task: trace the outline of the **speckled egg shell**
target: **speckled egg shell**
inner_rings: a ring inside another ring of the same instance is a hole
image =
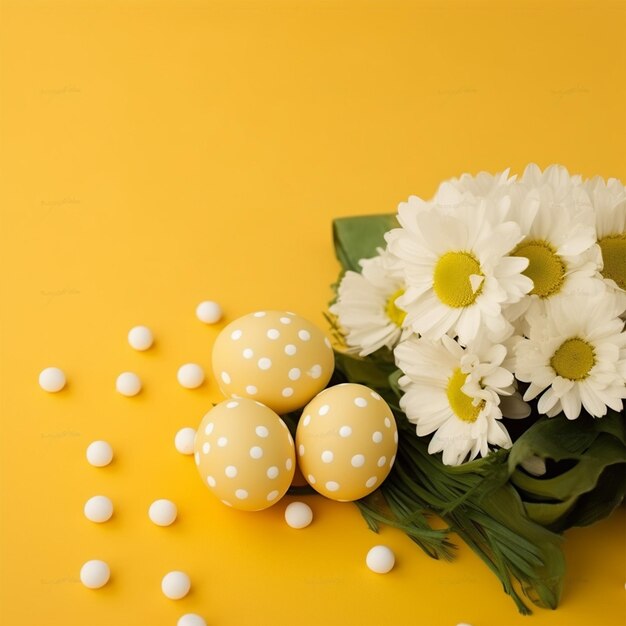
[[[289,488],[295,469],[295,455],[293,439],[286,425],[275,412],[260,403],[248,399],[226,400],[217,405],[205,415],[197,431],[194,449],[195,462],[204,484],[225,504],[241,510],[256,511],[264,509],[278,502]]]
[[[230,398],[243,397],[258,400],[281,415],[303,406],[327,385],[334,368],[334,356],[329,339],[316,326],[294,313],[277,311],[260,311],[240,318],[226,326],[217,338],[213,347],[212,361],[214,374],[223,393]]]
[[[391,470],[397,450],[398,432],[392,411],[379,394],[365,386],[351,383],[331,387],[318,394],[303,410],[296,433],[296,444],[299,466],[308,483],[321,494],[337,501],[351,501],[364,497],[380,486]]]

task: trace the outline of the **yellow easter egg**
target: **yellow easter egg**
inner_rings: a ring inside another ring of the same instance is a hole
[[[295,468],[295,455],[293,439],[286,425],[274,411],[255,401],[247,399],[225,400],[217,405],[205,415],[197,431],[194,447],[195,461],[202,480],[209,490],[225,504],[241,510],[256,511],[264,509],[276,503],[285,494],[293,479]]]
[[[366,496],[382,484],[394,464],[398,440],[398,432],[392,411],[379,394],[363,385],[348,383],[331,387],[318,394],[303,410],[296,433],[296,448],[299,466],[308,483],[318,492],[331,499],[341,501],[352,501]]]
[[[215,341],[212,354],[213,372],[224,395],[234,398],[241,397],[257,400],[281,415],[303,406],[327,385],[334,370],[334,355],[328,337],[312,323],[291,312],[273,311],[260,311],[239,318],[224,328]]]

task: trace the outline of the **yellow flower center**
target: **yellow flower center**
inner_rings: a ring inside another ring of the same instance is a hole
[[[457,252],[447,252],[439,258],[435,266],[433,280],[433,289],[440,301],[450,307],[461,308],[473,304],[482,290],[482,284],[474,291],[469,277],[473,275],[483,276],[478,260],[469,252],[459,251]]]
[[[528,240],[518,245],[511,254],[528,258],[530,264],[522,273],[533,281],[534,287],[530,293],[545,298],[549,297],[559,292],[563,284],[566,269],[565,265],[552,246],[544,240]]]
[[[404,294],[405,290],[403,289],[399,289],[391,295],[387,301],[385,312],[388,317],[396,326],[401,327],[406,317],[406,311],[399,308],[396,304],[397,299]]]
[[[621,234],[606,236],[598,242],[602,252],[604,267],[602,274],[604,277],[612,279],[622,289],[626,290],[626,233]]]
[[[470,423],[474,423],[485,404],[483,399],[476,407],[472,403],[472,398],[464,393],[461,388],[465,383],[467,375],[462,372],[460,368],[456,368],[448,381],[446,391],[449,404],[456,416],[463,421]]]
[[[595,363],[595,354],[592,345],[579,338],[570,338],[561,344],[552,357],[550,361],[551,366],[557,374],[563,378],[576,381],[586,379]]]

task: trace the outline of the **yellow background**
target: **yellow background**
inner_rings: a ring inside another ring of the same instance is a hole
[[[179,364],[196,360],[210,372],[210,349],[219,327],[202,326],[193,313],[202,298],[221,301],[228,320],[261,307],[295,310],[319,324],[338,268],[332,251],[330,223],[335,216],[393,211],[410,193],[431,196],[439,180],[462,173],[561,162],[579,174],[626,177],[624,2],[371,2],[289,1],[12,2],[1,4],[2,182],[0,266],[2,271],[1,540],[0,622],[4,626],[171,626],[183,612],[197,611],[213,626],[283,625],[452,626],[463,620],[475,626],[624,624],[625,617],[624,508],[594,528],[569,531],[565,544],[568,568],[561,608],[522,618],[488,569],[462,545],[455,565],[431,561],[400,533],[386,528],[378,538],[366,528],[355,507],[310,497],[315,523],[305,531],[290,530],[282,520],[284,503],[256,515],[224,508],[201,484],[191,459],[175,452],[172,439],[179,427],[196,424],[220,394],[213,379],[195,392],[180,388],[175,379]],[[104,558],[112,568],[111,584],[97,592],[84,589],[77,580],[81,564],[89,558]],[[161,596],[159,579],[170,569],[185,569],[192,578],[192,594],[177,603]],[[374,575],[363,566],[366,550],[382,541],[397,553],[397,568],[387,576]],[[83,501],[98,492],[111,496],[117,511],[111,522],[96,526],[82,516]],[[156,528],[146,517],[150,501],[168,497],[179,505],[179,521],[170,528]],[[111,466],[97,470],[84,461],[85,446],[97,437],[111,441],[117,457]],[[70,383],[61,394],[47,395],[36,385],[39,370],[53,364],[65,369]],[[142,395],[128,400],[113,391],[116,375],[127,368],[140,374],[145,386]],[[158,340],[148,353],[133,352],[125,341],[129,327],[149,324]]]

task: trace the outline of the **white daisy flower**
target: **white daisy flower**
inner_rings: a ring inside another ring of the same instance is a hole
[[[489,452],[489,444],[509,449],[512,444],[507,431],[501,422],[500,395],[513,393],[513,374],[501,366],[506,356],[506,347],[483,342],[472,347],[464,348],[445,334],[441,339],[435,341],[414,336],[400,343],[394,351],[397,365],[405,373],[398,381],[405,393],[400,400],[400,405],[410,422],[415,423],[417,436],[425,436],[434,433],[428,448],[429,454],[443,453],[443,462],[447,465],[458,465],[479,455],[486,456]]]
[[[516,347],[516,364],[515,375],[521,381],[530,383],[523,400],[530,400],[542,394],[538,402],[538,411],[551,417],[563,411],[568,419],[575,419],[580,415],[582,406],[593,417],[605,416],[608,407],[621,412],[626,394],[626,334],[623,330],[624,324],[618,316],[618,308],[615,296],[606,291],[602,296],[576,295],[553,298],[547,303],[544,312],[537,311],[528,317],[529,329],[528,338],[520,341]]]
[[[386,251],[379,250],[379,256],[368,259],[361,260],[362,273],[347,271],[339,284],[337,301],[330,307],[330,311],[338,317],[339,323],[344,333],[347,345],[361,356],[366,356],[383,347],[391,349],[397,344],[403,334],[409,334],[410,330],[404,324],[407,313],[398,306],[397,300],[404,292],[404,280],[401,274],[393,268],[394,260]]]
[[[597,240],[602,253],[603,267],[601,274],[612,290],[626,295],[626,191],[624,185],[614,177],[606,182],[600,177],[596,177],[590,180],[585,181],[584,187],[588,194],[595,212],[595,223]],[[626,296],[621,295],[622,303]]]
[[[398,299],[397,304],[408,312],[406,322],[417,333],[430,339],[438,339],[447,334],[456,334],[464,346],[476,337],[480,329],[484,328],[493,340],[499,340],[509,332],[510,325],[502,314],[502,307],[518,301],[532,289],[532,282],[522,274],[529,262],[524,258],[507,255],[522,240],[520,227],[512,221],[491,221],[488,216],[489,208],[487,199],[477,199],[468,193],[461,195],[461,199],[452,212],[436,204],[412,212],[405,210],[398,218],[402,227],[388,232],[386,238],[390,252],[402,261],[407,288],[405,294]],[[500,202],[499,213],[508,209],[508,197],[503,197]]]
[[[475,198],[487,198],[495,201],[489,206],[498,206],[498,200],[510,193],[510,189],[516,178],[509,176],[510,169],[506,169],[502,172],[494,174],[482,171],[475,176],[465,173],[458,178],[453,178],[440,184],[435,196],[435,201],[441,206],[449,207],[452,211],[458,205],[465,194],[469,194]]]
[[[601,261],[600,251],[596,243],[594,216],[589,196],[578,176],[571,177],[565,167],[553,165],[542,172],[536,165],[532,164],[527,167],[521,180],[514,187],[512,196],[514,200],[507,216],[520,224],[524,237],[511,254],[527,258],[529,262],[524,274],[533,281],[533,288],[529,297],[507,309],[507,317],[513,321],[528,311],[543,307],[549,299],[561,293],[585,292],[592,293],[601,291],[603,287],[597,277]]]
[[[431,209],[434,205],[446,212],[453,212],[466,199],[468,195],[474,198],[488,198],[494,201],[490,206],[498,207],[498,202],[503,196],[507,195],[516,177],[509,177],[509,168],[500,173],[494,174],[482,172],[475,176],[466,173],[458,178],[453,178],[441,183],[431,201],[425,201],[415,195],[411,195],[406,202],[401,202],[398,206],[398,220],[403,227],[411,228],[405,224],[414,221],[416,213]]]

